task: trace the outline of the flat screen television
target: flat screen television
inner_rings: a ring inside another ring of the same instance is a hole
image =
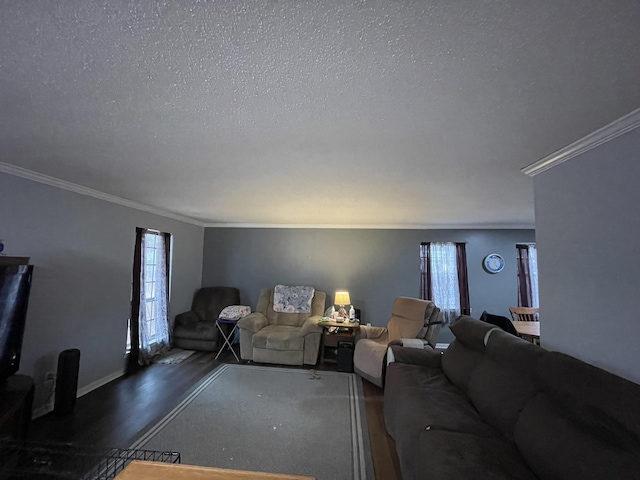
[[[20,364],[21,352],[33,269],[32,265],[0,265],[0,384],[4,382],[7,378],[17,372]]]

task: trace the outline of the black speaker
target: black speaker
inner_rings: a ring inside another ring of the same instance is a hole
[[[59,355],[58,360],[55,395],[54,414],[62,416],[71,413],[75,405],[77,393],[80,353],[80,349],[70,349],[62,351]]]
[[[354,347],[353,343],[349,342],[339,342],[337,350],[337,365],[336,370],[342,372],[353,372],[353,361]]]

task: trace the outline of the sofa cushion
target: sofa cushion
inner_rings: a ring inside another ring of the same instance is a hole
[[[268,325],[254,334],[252,340],[252,344],[254,348],[285,351],[294,350],[303,350],[304,346],[304,339],[301,335],[301,329],[297,327],[278,325]]]
[[[640,478],[640,385],[634,383],[564,354],[542,350],[545,354],[531,367],[531,373],[542,391],[523,408],[515,428],[515,441],[534,471],[543,479],[560,478]]]
[[[532,400],[523,411],[516,425],[515,434],[517,445],[527,462],[540,479],[547,480],[562,478],[574,478],[582,480],[613,478],[625,479],[640,478],[640,446],[636,437],[615,425],[611,425],[610,434],[603,439],[602,430],[590,426],[588,418],[577,418],[552,400],[548,395],[541,393]]]
[[[442,368],[450,381],[465,393],[468,391],[468,385],[472,377],[474,371],[482,361],[484,357],[483,353],[472,350],[468,348],[458,340],[454,340],[444,352],[441,361]]]
[[[489,336],[483,360],[477,366],[469,383],[468,394],[472,402],[484,420],[498,430],[510,440],[514,440],[514,427],[521,411],[529,400],[537,393],[539,386],[529,373],[533,369],[539,364],[545,353],[543,349],[503,331],[495,331]]]
[[[454,432],[432,427],[421,431],[416,441],[415,456],[406,464],[410,467],[403,470],[403,480],[420,479],[438,480],[469,479],[503,479],[534,480],[538,478],[530,470],[513,444],[499,438],[489,438],[466,433]],[[400,451],[399,456],[404,454]]]
[[[608,429],[615,425],[633,434],[637,442],[640,437],[640,385],[588,364],[568,355],[556,352],[545,352],[545,354],[532,372],[542,389],[566,409],[574,412],[584,421],[588,421],[599,429]],[[605,436],[605,430],[600,433]],[[614,438],[607,438],[611,442]]]
[[[423,428],[430,427],[439,428],[489,437],[499,437],[498,432],[486,424],[479,415],[466,395],[449,382],[441,369],[423,367],[414,365],[391,363],[387,371],[384,397],[385,407],[385,420],[388,432],[398,441],[412,443]]]
[[[194,340],[206,340],[210,341],[218,339],[219,332],[214,321],[203,321],[188,325],[189,326],[177,325],[174,329],[173,334],[175,338],[178,338]]]
[[[501,330],[494,326],[477,320],[467,315],[461,315],[451,324],[450,328],[456,337],[456,340],[462,343],[468,348],[479,352],[483,352],[487,343],[488,333],[493,330]]]
[[[496,331],[501,331],[497,328],[468,316],[460,315],[450,327],[456,338],[444,353],[442,360],[442,367],[450,381],[467,394],[469,382],[473,375],[474,371],[484,358],[485,345],[490,335]]]

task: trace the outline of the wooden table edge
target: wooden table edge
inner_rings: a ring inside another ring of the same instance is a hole
[[[133,460],[130,464],[125,467],[121,473],[116,476],[116,480],[159,480],[181,478],[203,480],[221,480],[225,479],[246,480],[269,480],[273,479],[292,480],[315,480],[315,477],[273,473],[249,471],[226,469],[215,467],[206,467],[182,464],[176,464],[137,460]]]

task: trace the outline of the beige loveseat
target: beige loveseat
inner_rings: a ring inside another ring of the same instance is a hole
[[[292,365],[316,365],[322,334],[322,328],[318,325],[324,312],[325,306],[326,294],[316,290],[311,301],[311,313],[287,313],[274,311],[274,288],[262,289],[255,311],[239,320],[238,325],[240,332],[240,351],[242,360],[252,360],[256,362]]]

